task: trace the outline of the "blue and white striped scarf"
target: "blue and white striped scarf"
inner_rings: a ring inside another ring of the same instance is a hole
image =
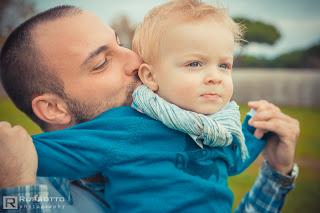
[[[133,102],[131,106],[138,111],[147,115],[154,119],[161,121],[163,124],[172,129],[178,130],[190,135],[201,148],[203,148],[203,144],[212,147],[221,147],[230,145],[232,142],[240,144],[241,156],[243,161],[249,156],[247,148],[245,144],[241,126],[239,106],[233,101],[229,103],[219,111],[213,114],[208,116],[179,108],[179,107],[166,101],[143,84],[135,89],[132,95],[133,97]]]

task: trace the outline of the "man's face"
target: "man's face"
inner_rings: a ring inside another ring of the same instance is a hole
[[[43,63],[50,67],[55,73],[64,83],[64,91],[67,97],[65,101],[74,117],[75,122],[81,122],[92,118],[104,111],[111,108],[130,104],[132,100],[131,93],[140,83],[137,76],[137,70],[141,62],[138,57],[134,52],[119,45],[118,39],[114,31],[97,17],[89,13],[83,12],[83,13],[63,18],[38,26],[34,32],[34,40],[41,53]]]

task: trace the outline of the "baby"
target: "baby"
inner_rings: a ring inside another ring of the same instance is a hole
[[[241,134],[241,130],[239,109],[235,102],[229,103],[233,93],[232,70],[234,49],[241,39],[243,29],[231,19],[224,10],[194,1],[178,1],[168,3],[162,6],[154,8],[145,18],[143,22],[136,30],[133,41],[133,49],[144,61],[139,70],[139,76],[144,85],[133,93],[134,102],[131,106],[155,119],[159,120],[169,127],[190,134],[202,148],[201,140],[206,145],[217,146],[228,145],[233,141],[231,136],[226,134],[231,132],[241,144],[243,158],[247,157],[247,151]],[[210,119],[196,113],[210,115],[220,112],[212,116],[215,122],[210,121]],[[191,113],[181,110],[181,108],[195,113]],[[210,132],[204,131],[208,128]],[[151,90],[157,94],[153,94]],[[217,125],[217,121],[221,126]]]
[[[252,163],[264,147],[264,143],[254,137],[247,124],[248,116],[244,125],[241,129],[238,105],[230,101],[233,92],[232,69],[234,48],[241,37],[241,28],[221,9],[193,0],[178,0],[161,5],[151,10],[137,30],[133,42],[133,49],[140,55],[144,62],[139,69],[139,76],[144,85],[137,88],[134,93],[133,107],[120,107],[105,112],[94,119],[63,130],[45,133],[33,136],[39,159],[38,174],[42,176],[51,176],[77,179],[92,176],[99,173],[106,178],[104,197],[113,211],[148,212],[174,212],[178,211],[189,212],[232,212],[233,195],[227,184],[227,176],[239,174]]]

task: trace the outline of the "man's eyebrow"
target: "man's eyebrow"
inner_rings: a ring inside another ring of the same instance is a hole
[[[108,50],[108,46],[106,45],[102,45],[104,46],[101,46],[90,53],[89,54],[82,64],[80,65],[83,66],[87,64],[87,63],[102,52],[106,52],[104,51]]]

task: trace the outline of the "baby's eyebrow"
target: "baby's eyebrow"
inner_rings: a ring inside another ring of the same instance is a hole
[[[183,57],[188,57],[193,58],[191,57],[196,57],[200,59],[204,59],[203,60],[207,58],[208,56],[204,54],[200,53],[186,53],[188,54],[183,54]]]
[[[231,61],[235,58],[232,56],[224,56],[220,58],[222,59],[220,60],[229,60]]]

